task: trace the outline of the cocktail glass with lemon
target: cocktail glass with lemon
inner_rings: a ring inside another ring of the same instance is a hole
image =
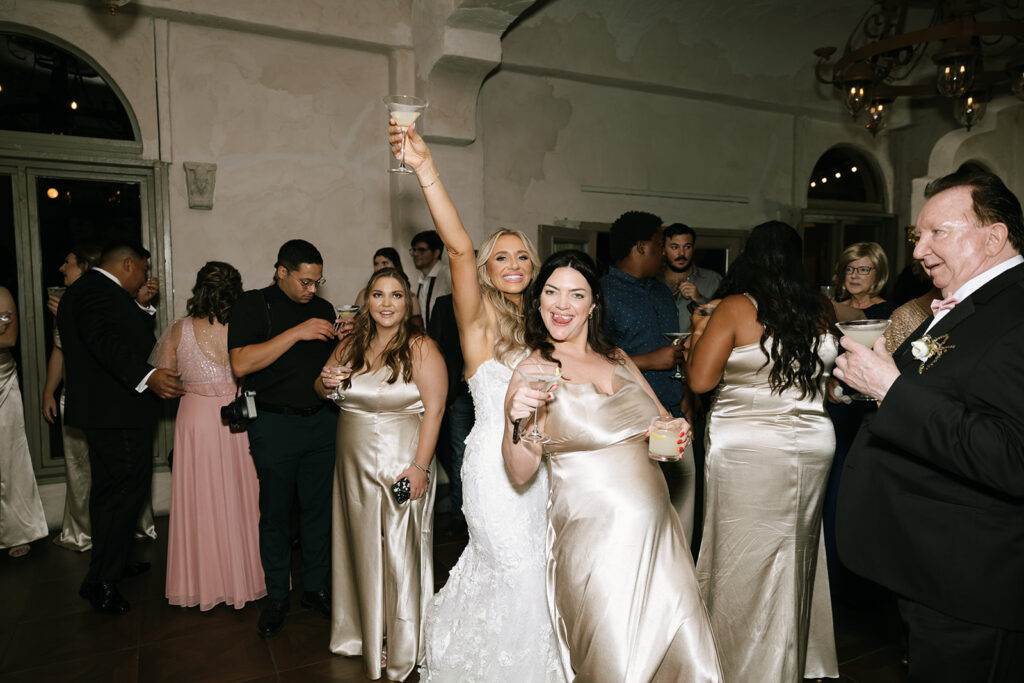
[[[649,429],[649,457],[654,460],[662,462],[673,462],[681,459],[679,439],[686,426],[686,422],[683,418],[657,417],[651,421]]]

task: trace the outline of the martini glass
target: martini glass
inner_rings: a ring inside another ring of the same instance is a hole
[[[389,172],[413,174],[415,170],[405,164],[405,146],[407,130],[420,116],[428,104],[426,100],[406,95],[391,95],[382,99],[389,110],[390,117],[399,127],[402,133],[402,150],[401,161],[399,165],[389,167]]]
[[[335,332],[337,332],[342,324],[351,320],[355,317],[359,310],[359,306],[349,305],[336,305],[335,308],[336,318],[334,326]]]
[[[663,334],[672,346],[677,346],[681,344],[693,334],[690,332],[667,332]],[[675,373],[670,377],[673,379],[684,379],[681,371],[681,366],[677,364]]]
[[[836,323],[836,327],[846,336],[871,349],[874,344],[884,333],[892,322],[887,319],[863,319]],[[854,400],[871,401],[877,400],[870,396],[857,392],[848,396]]]
[[[550,393],[552,386],[558,382],[561,376],[561,367],[557,364],[535,359],[529,359],[522,362],[518,367],[516,371],[525,382],[529,388]],[[538,407],[534,412],[532,429],[520,439],[527,443],[536,443],[540,444],[549,442],[550,438],[538,429]]]

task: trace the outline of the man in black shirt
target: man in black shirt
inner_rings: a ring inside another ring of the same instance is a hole
[[[324,284],[322,258],[316,247],[303,240],[290,240],[279,249],[274,285],[245,293],[232,305],[228,339],[232,369],[237,377],[244,378],[245,388],[256,392],[257,418],[249,423],[250,448],[260,483],[260,554],[269,598],[257,625],[261,637],[273,636],[281,629],[289,608],[290,550],[289,517],[296,491],[301,511],[302,580],[304,592],[301,604],[329,617],[331,605],[329,592],[331,507],[336,417],[312,388],[333,349],[335,337],[333,305],[316,295],[317,286]]]

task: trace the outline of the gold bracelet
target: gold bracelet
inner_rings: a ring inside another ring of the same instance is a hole
[[[420,185],[421,189],[426,189],[434,185],[439,179],[439,174],[435,172],[435,177],[433,181],[426,185]]]

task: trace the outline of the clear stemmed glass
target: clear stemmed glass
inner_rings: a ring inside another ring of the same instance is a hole
[[[427,101],[416,97],[405,95],[390,95],[382,99],[389,111],[390,116],[400,128],[402,133],[402,150],[401,161],[399,165],[389,167],[389,172],[398,173],[415,173],[413,169],[405,164],[405,147],[407,130],[419,117],[428,105]]]
[[[561,367],[557,364],[535,359],[529,359],[522,362],[517,369],[517,372],[527,385],[531,389],[550,393],[551,389],[559,380],[561,376]],[[522,441],[529,443],[548,443],[551,439],[539,430],[538,425],[539,408],[534,411],[532,429],[521,437]]]
[[[836,327],[846,336],[871,349],[874,344],[884,333],[892,322],[887,319],[863,319],[836,323]],[[877,399],[868,395],[857,392],[848,396],[854,400],[873,401]]]
[[[331,372],[332,377],[340,382],[342,382],[350,377],[351,369],[345,366],[337,365],[326,368]],[[340,384],[328,393],[326,399],[333,401],[341,401],[345,400],[344,394],[340,393]]]
[[[336,316],[334,327],[336,333],[338,331],[342,323],[346,322],[353,319],[359,311],[359,307],[352,305],[334,305]]]
[[[670,343],[671,345],[676,346],[681,344],[693,334],[689,332],[667,332],[663,334]],[[682,379],[683,377],[681,370],[681,366],[677,363],[675,374],[670,377],[673,379]]]

